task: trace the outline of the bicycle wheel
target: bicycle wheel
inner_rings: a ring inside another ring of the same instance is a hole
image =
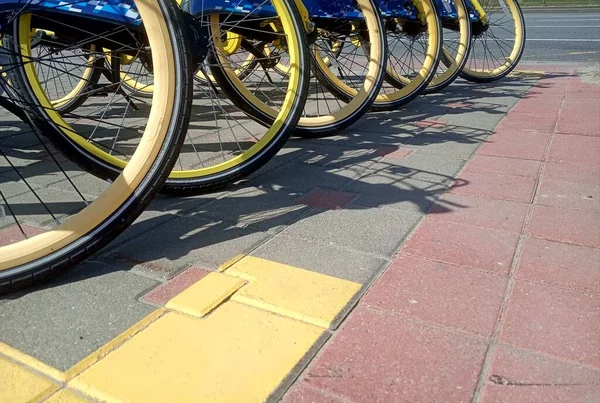
[[[110,1],[94,10],[92,24],[87,9],[78,9],[78,5],[60,6],[47,6],[15,2],[15,9],[1,9],[11,26],[6,26],[1,50],[2,54],[1,97],[11,100],[21,107],[33,130],[20,127],[5,114],[1,115],[3,122],[0,138],[0,249],[0,292],[6,292],[49,278],[89,256],[111,241],[139,215],[166,178],[174,163],[186,128],[191,105],[189,48],[182,31],[183,23],[176,7],[166,0],[147,0],[130,4],[126,14],[114,14],[115,3]],[[60,116],[38,85],[32,87],[31,82],[37,78],[36,69],[31,60],[32,51],[30,34],[32,27],[46,28],[54,32],[72,49],[80,48],[82,44],[111,45],[113,50],[132,51],[153,51],[147,56],[153,67],[156,96],[146,112],[146,120],[124,172],[109,182],[96,179],[65,159],[57,150],[61,150],[69,159],[82,152],[57,124]]]
[[[386,55],[382,21],[375,3],[370,0],[359,0],[355,2],[344,0],[330,2],[310,0],[305,0],[304,4],[313,24],[313,31],[309,34],[312,43],[310,47],[312,72],[308,98],[302,115],[296,127],[295,134],[304,137],[321,137],[336,133],[350,126],[364,115],[377,95],[383,79],[383,69]],[[245,96],[239,100],[246,103],[244,109],[258,120],[266,124],[273,124],[277,110],[263,102],[259,97]],[[272,59],[268,67],[276,72],[283,78],[287,77],[292,62],[278,53],[279,43],[271,42],[265,44],[265,53]],[[226,79],[220,84],[232,98],[242,91],[239,80],[228,78],[218,73],[214,75]]]
[[[394,1],[386,2],[382,0],[386,31],[389,51],[386,69],[385,82],[372,108],[376,110],[391,110],[399,108],[412,100],[424,91],[434,76],[439,63],[442,46],[442,24],[435,4],[432,0],[412,1],[404,1],[400,2]]]
[[[458,76],[467,61],[471,43],[471,26],[468,11],[466,5],[465,0],[440,0],[438,3],[438,11],[440,14],[443,29],[442,38],[443,45],[441,53],[441,63],[439,63],[435,75],[427,87],[424,93],[430,93],[440,91],[452,83]]]
[[[287,0],[265,1],[242,12],[237,7],[228,12],[225,7],[216,7],[220,0],[215,0],[210,9],[206,9],[201,1],[189,3],[193,17],[186,17],[186,26],[194,40],[192,44],[195,68],[208,77],[215,67],[227,76],[233,77],[249,93],[261,93],[277,111],[273,125],[261,125],[245,113],[237,100],[224,96],[225,92],[218,81],[195,85],[191,121],[184,145],[163,192],[188,193],[211,190],[228,184],[255,171],[274,156],[290,135],[302,111],[306,97],[308,81],[306,41],[300,17],[293,3]],[[83,109],[59,116],[59,125],[71,140],[85,150],[76,157],[78,163],[83,164],[102,178],[111,178],[119,174],[128,161],[139,130],[145,125],[145,112],[151,105],[151,101],[139,92],[155,94],[153,67],[143,51],[122,53],[114,50],[105,53],[104,77],[99,84],[103,89],[87,99]],[[279,40],[286,45],[281,49],[293,62],[294,67],[286,80],[268,81],[264,66],[266,58],[255,57],[261,68],[250,71],[243,83],[239,75],[240,66],[235,56],[241,52],[255,52],[265,40],[269,42]],[[245,38],[243,45],[226,53],[223,42],[227,30]],[[110,120],[111,127],[96,129],[96,122]],[[225,66],[214,54],[227,55]]]
[[[491,82],[501,79],[510,73],[517,65],[524,51],[526,36],[524,17],[517,0],[468,0],[467,4],[471,15],[473,36],[470,55],[466,64],[463,68],[460,76],[470,81],[480,83]]]

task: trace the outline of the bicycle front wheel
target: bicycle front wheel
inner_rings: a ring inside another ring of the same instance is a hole
[[[33,131],[21,130],[0,138],[0,204],[0,220],[0,292],[10,291],[45,279],[64,270],[94,253],[111,241],[137,218],[166,179],[176,159],[187,126],[191,103],[190,52],[182,30],[183,23],[177,9],[167,0],[146,0],[130,4],[126,22],[118,18],[95,19],[93,25],[84,13],[73,13],[56,6],[25,5],[21,3],[12,11],[13,20],[9,35],[3,36],[2,49],[10,56],[3,65],[2,86],[9,86],[21,95],[20,105],[29,117]],[[131,145],[131,158],[122,173],[109,182],[97,179],[63,157],[59,150],[72,160],[89,161],[79,155],[87,151],[83,140],[80,145],[67,135],[59,114],[48,98],[38,80],[35,63],[30,63],[32,54],[30,33],[33,27],[49,29],[61,36],[65,47],[76,49],[94,37],[98,45],[110,45],[129,52],[136,43],[141,51],[151,49],[147,59],[153,65],[155,97],[146,111],[147,119],[138,134],[140,140]],[[104,17],[112,12],[108,4],[99,14]]]

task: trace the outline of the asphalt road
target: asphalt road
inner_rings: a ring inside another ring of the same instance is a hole
[[[527,37],[526,48],[522,61],[596,62],[600,61],[600,8],[587,8],[585,9],[557,10],[557,9],[541,11],[537,10],[525,10],[525,16]]]

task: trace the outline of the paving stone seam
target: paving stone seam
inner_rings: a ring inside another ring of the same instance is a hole
[[[508,280],[505,289],[505,294],[501,304],[490,342],[485,354],[480,374],[478,378],[472,400],[473,403],[478,403],[482,401],[484,389],[486,385],[493,358],[494,352],[500,341],[500,336],[503,324],[507,314],[509,302],[513,292],[516,279],[515,275],[519,264],[527,229],[531,221],[536,198],[538,190],[545,166],[545,162],[549,155],[554,136],[554,132],[561,112],[565,97],[562,95],[561,105],[548,142],[547,142],[541,166],[536,178],[533,195],[528,207],[522,229],[508,274]]]
[[[498,343],[498,344],[509,348],[516,351],[523,352],[543,358],[550,358],[556,361],[575,367],[582,369],[589,370],[595,372],[600,376],[600,368],[578,361],[570,360],[564,357],[556,356],[551,354],[513,345],[505,341]]]

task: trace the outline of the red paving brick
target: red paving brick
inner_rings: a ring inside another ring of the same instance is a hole
[[[542,283],[584,292],[592,292],[600,294],[600,250],[582,246],[560,243],[534,238],[525,238],[515,278]]]
[[[466,171],[484,173],[499,173],[508,175],[523,176],[533,178],[537,178],[541,166],[541,162],[537,161],[512,158],[508,158],[476,154],[463,169]]]
[[[414,150],[410,148],[393,146],[383,146],[378,148],[374,153],[378,156],[383,156],[387,158],[398,159],[403,159],[410,155]]]
[[[527,234],[535,237],[567,243],[596,247],[600,247],[600,214],[591,212],[538,205],[533,206],[532,217],[526,231]]]
[[[600,109],[600,105],[597,105],[594,114],[590,115],[577,110],[568,109],[566,108],[562,110],[555,129],[556,133],[577,134],[587,136],[600,136],[600,117],[598,111]]]
[[[441,397],[447,402],[471,401],[487,345],[481,339],[405,320],[385,313],[358,306],[308,370],[306,381],[319,388],[355,402],[424,401],[439,401]]]
[[[405,253],[420,257],[465,267],[483,270],[503,275],[507,274],[513,259],[519,237],[519,233],[482,228],[437,220],[426,219],[411,238],[406,242],[402,250]]]
[[[543,178],[548,179],[560,180],[573,182],[596,186],[600,185],[600,166],[592,166],[576,164],[567,164],[551,162],[547,162],[544,169]]]
[[[435,206],[430,213],[430,218],[483,227],[517,232],[521,232],[528,208],[528,204],[508,201],[491,199],[457,194],[447,193]]]
[[[534,402],[600,402],[600,372],[591,368],[564,361],[527,350],[501,344],[495,350],[487,382],[483,394],[483,402],[529,403]]]
[[[313,207],[318,207],[328,209],[341,209],[357,197],[358,195],[356,194],[331,190],[316,188],[308,194],[300,198],[295,202],[298,204],[302,204]]]
[[[530,113],[511,112],[498,124],[497,129],[498,131],[511,130],[532,130],[549,133],[553,131],[558,117],[558,110],[554,113],[539,114],[538,112]]]
[[[536,184],[536,180],[532,178],[520,176],[509,175],[494,173],[467,172],[462,173],[459,178],[461,184],[452,186],[449,192],[459,194],[480,196],[489,198],[528,203],[532,200]],[[466,182],[466,185],[462,184]]]
[[[590,185],[567,181],[551,180],[542,180],[538,189],[535,203],[548,206],[568,208],[590,211],[600,212],[600,183],[594,186]]]
[[[12,244],[23,240],[27,238],[23,234],[24,231],[28,238],[39,234],[45,232],[45,230],[38,228],[33,227],[25,224],[21,224],[21,228],[16,224],[9,227],[0,230],[0,247]]]
[[[561,358],[580,362],[600,368],[600,300],[597,295],[580,293],[516,280],[500,338],[510,344],[549,354]]]
[[[153,304],[161,306],[166,304],[171,299],[210,273],[210,271],[192,266],[170,280],[160,285],[156,288],[148,293],[142,299]]]
[[[551,134],[531,131],[513,130],[508,131],[498,132],[487,139],[487,140],[479,150],[477,154],[514,158],[536,160],[543,161],[547,147]]]
[[[508,279],[486,273],[402,255],[401,254],[391,265],[363,299],[361,304],[381,310],[395,313],[486,337],[492,334]]]
[[[555,134],[549,153],[549,160],[555,162],[598,166],[600,163],[600,138],[584,136],[576,136]]]
[[[527,97],[520,100],[517,104],[511,111],[525,113],[547,114],[548,113],[552,114],[557,115],[563,101],[563,97],[559,97],[527,98]]]
[[[324,391],[311,386],[305,382],[299,382],[289,390],[281,401],[284,403],[316,403],[345,402],[345,400],[324,392]]]

